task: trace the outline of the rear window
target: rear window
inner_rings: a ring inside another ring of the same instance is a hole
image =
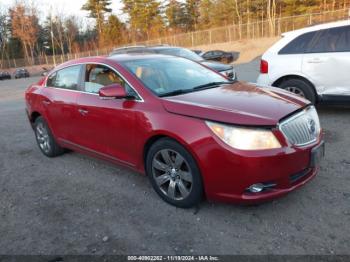
[[[316,32],[308,32],[297,37],[280,50],[278,54],[301,54],[305,52],[308,48],[311,41],[314,37]]]
[[[57,71],[50,75],[47,80],[47,86],[52,87],[67,89],[73,90],[77,90],[79,82],[80,71],[81,67],[80,65],[74,65],[76,66],[71,66]]]

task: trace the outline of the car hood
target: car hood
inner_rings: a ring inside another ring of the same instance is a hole
[[[200,61],[200,63],[214,70],[219,72],[229,70],[233,68],[233,66],[231,65],[229,65],[221,63],[215,62],[204,60],[202,61]]]
[[[254,126],[276,126],[280,120],[286,116],[304,107],[311,102],[281,89],[273,88],[262,88],[255,85],[242,82],[236,82],[229,85],[223,85],[218,87],[170,97],[163,98],[163,106],[168,112],[215,121],[232,124]]]

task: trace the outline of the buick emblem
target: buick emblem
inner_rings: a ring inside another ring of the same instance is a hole
[[[308,124],[308,130],[310,134],[311,135],[315,135],[316,131],[316,124],[314,120],[312,119],[308,119],[307,126]]]

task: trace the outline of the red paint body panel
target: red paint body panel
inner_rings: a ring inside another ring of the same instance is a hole
[[[111,98],[126,98],[127,94],[125,90],[121,85],[117,84],[112,84],[114,85],[102,87],[99,91],[99,95],[100,97]]]
[[[164,100],[163,104],[167,111],[204,119],[208,119],[221,122],[239,125],[248,125],[275,126],[280,119],[304,106],[307,103],[305,99],[289,96],[287,99],[284,92],[273,88],[267,89],[263,89],[247,83],[237,82],[231,85],[225,85],[220,87],[172,97]]]
[[[134,150],[135,138],[135,118],[136,114],[133,109],[137,102],[133,101],[128,101],[120,99],[106,100],[101,99],[98,95],[94,95],[85,93],[80,93],[77,99],[77,104],[78,110],[85,110],[87,113],[83,115],[82,114],[78,114],[76,125],[76,129],[77,139],[75,143],[82,146],[98,152],[112,156],[124,162],[131,163],[134,165],[135,154]]]
[[[144,101],[135,101],[123,99],[102,100],[98,95],[80,92],[45,87],[45,79],[27,89],[26,94],[27,110],[30,120],[38,113],[46,119],[57,141],[63,146],[133,168],[144,174],[144,149],[147,142],[155,136],[165,136],[173,138],[183,145],[194,157],[200,169],[205,187],[205,192],[208,199],[241,203],[249,203],[267,200],[286,194],[304,184],[316,175],[317,169],[313,169],[295,184],[290,182],[290,175],[300,172],[308,168],[311,149],[321,142],[322,137],[315,143],[303,148],[296,148],[289,145],[281,132],[276,127],[273,131],[283,148],[270,150],[248,151],[237,150],[228,146],[215,136],[205,123],[204,119],[238,125],[261,126],[276,126],[281,119],[307,105],[308,101],[276,89],[261,89],[253,85],[239,82],[232,85],[165,98],[158,98],[141,83],[135,76],[125,69],[115,60],[103,57],[95,57],[71,61],[56,68],[55,70],[79,63],[103,63],[115,68],[133,87]],[[277,186],[268,192],[255,195],[246,193],[245,190],[251,183],[274,182]]]

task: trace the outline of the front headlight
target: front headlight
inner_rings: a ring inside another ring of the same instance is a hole
[[[273,131],[263,129],[239,127],[222,124],[209,121],[206,121],[206,123],[211,130],[224,142],[230,146],[237,149],[244,150],[256,150],[269,149],[282,148],[279,142],[272,132]]]

